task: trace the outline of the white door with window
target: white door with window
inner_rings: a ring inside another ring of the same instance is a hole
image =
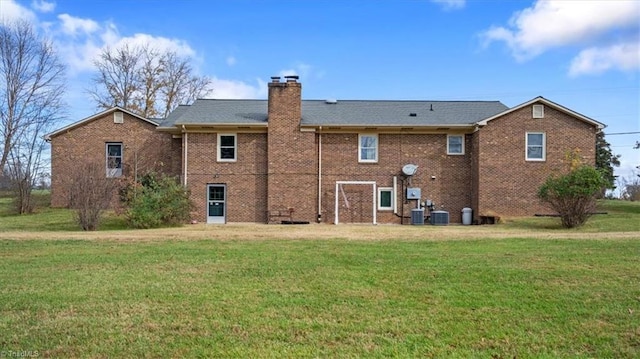
[[[226,185],[220,184],[208,184],[207,187],[207,224],[222,224],[226,223]]]

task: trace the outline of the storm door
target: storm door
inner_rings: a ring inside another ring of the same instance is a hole
[[[207,223],[212,224],[222,224],[226,223],[226,185],[216,184],[208,184],[207,187]]]

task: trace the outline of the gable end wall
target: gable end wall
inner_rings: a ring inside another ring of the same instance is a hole
[[[545,117],[541,119],[532,119],[532,106],[528,106],[491,121],[476,133],[478,140],[475,145],[478,150],[478,177],[474,184],[477,188],[477,215],[521,216],[542,213],[553,213],[551,209],[541,203],[537,196],[538,189],[548,176],[567,172],[569,168],[566,158],[566,154],[576,151],[582,158],[584,164],[595,165],[595,136],[597,129],[593,126],[570,116],[549,106],[545,106]],[[544,132],[546,136],[546,161],[525,161],[526,132]]]

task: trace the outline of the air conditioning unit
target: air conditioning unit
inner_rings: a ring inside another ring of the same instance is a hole
[[[449,212],[445,211],[434,211],[430,212],[430,224],[433,225],[448,225],[449,223]]]

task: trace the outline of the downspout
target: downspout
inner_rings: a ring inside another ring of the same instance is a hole
[[[322,131],[322,126],[319,126],[318,135],[318,205],[317,222],[320,223],[322,222]]]
[[[397,206],[397,176],[394,176],[393,179],[393,202],[392,206],[393,210],[393,213],[397,215],[398,211]]]
[[[184,160],[184,172],[183,176],[184,180],[183,181],[184,187],[187,187],[187,178],[188,170],[187,172],[188,166],[188,133],[187,133],[184,125],[183,124],[182,128],[184,136],[183,137],[183,146],[184,156],[183,154]]]

